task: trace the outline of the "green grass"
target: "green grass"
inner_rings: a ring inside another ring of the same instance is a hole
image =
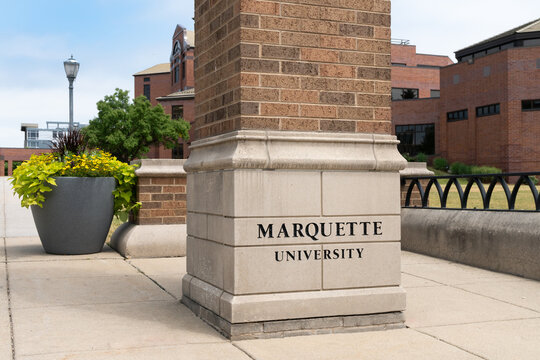
[[[535,210],[536,208],[531,190],[528,185],[522,184],[517,195],[514,209],[519,210]],[[508,210],[508,205],[507,200],[502,186],[497,184],[493,192],[489,206],[490,209]],[[474,184],[469,195],[467,205],[468,209],[484,209],[479,188]],[[456,187],[453,185],[448,196],[446,208],[461,208],[461,205]],[[436,188],[432,187],[429,198],[429,207],[440,207],[440,201]],[[460,178],[458,181],[464,191],[468,181],[468,178]],[[444,189],[448,182],[448,179],[439,179],[439,183],[444,191]],[[448,173],[430,168],[438,176],[450,175]],[[514,185],[508,184],[511,193],[513,191]],[[483,184],[486,192],[490,184]],[[540,186],[536,186],[537,189],[540,193]],[[413,192],[417,192],[416,187]]]

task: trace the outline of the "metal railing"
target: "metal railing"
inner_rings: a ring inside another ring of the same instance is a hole
[[[465,210],[514,211],[540,211],[540,199],[539,194],[533,179],[540,176],[540,172],[531,172],[527,173],[511,173],[460,175],[436,176],[405,176],[401,177],[401,185],[406,185],[409,179],[405,201],[404,208],[413,208],[418,206],[410,206],[414,188],[417,187],[421,200],[421,208],[438,209],[455,209],[457,208],[447,208],[448,197],[453,186],[457,191],[461,207],[457,209]],[[516,210],[515,208],[517,195],[522,185],[528,185],[534,199],[534,205],[536,210]],[[503,190],[507,201],[508,209],[491,209],[490,204],[493,193],[497,184],[500,184]],[[483,205],[482,209],[474,209],[466,208],[473,185],[478,187]],[[438,198],[440,202],[440,207],[434,207],[428,206],[430,193],[433,187],[437,190]],[[508,178],[518,179],[511,191],[507,181]],[[464,190],[459,182],[459,179],[468,179],[467,183]],[[490,179],[487,192],[481,179]],[[438,180],[448,179],[447,183],[443,188]],[[425,190],[421,183],[421,180],[428,180]]]

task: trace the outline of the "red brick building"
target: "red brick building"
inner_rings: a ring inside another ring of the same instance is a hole
[[[435,153],[446,158],[451,162],[460,161],[470,164],[495,166],[507,171],[536,171],[540,169],[540,89],[540,19],[539,19],[506,32],[456,52],[457,63],[442,67],[440,71],[440,100],[410,100],[393,102],[393,113],[394,129],[401,140],[407,142],[422,136],[408,129],[408,134],[403,133],[404,125],[417,126],[433,121],[435,130]],[[438,107],[438,118],[434,117]]]
[[[178,24],[173,34],[170,59],[169,63],[158,64],[134,74],[134,91],[135,97],[145,95],[153,105],[161,104],[167,114],[174,118],[181,118],[193,124],[194,118],[194,49],[195,45],[193,32],[185,29]],[[180,141],[178,146],[174,149],[167,149],[162,146],[153,146],[147,156],[151,158],[187,158],[189,154],[189,142]]]

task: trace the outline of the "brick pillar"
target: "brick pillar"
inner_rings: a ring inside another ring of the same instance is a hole
[[[289,335],[298,330],[309,331],[315,329],[353,331],[365,325],[402,327],[405,294],[400,285],[400,216],[399,171],[406,163],[397,151],[395,137],[390,135],[390,0],[303,0],[301,4],[284,1],[230,0],[213,1],[195,0],[196,52],[195,140],[185,167],[188,174],[188,211],[187,274],[183,280],[183,301],[198,315],[233,339]]]
[[[110,245],[126,257],[162,257],[185,256],[186,238],[186,196],[187,180],[183,165],[186,160],[166,159],[144,159],[137,162],[142,166],[135,171],[138,178],[137,191],[137,200],[142,203],[141,209],[135,218],[131,218],[129,222],[120,226],[112,236]]]

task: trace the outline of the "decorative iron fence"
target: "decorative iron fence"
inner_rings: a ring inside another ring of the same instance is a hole
[[[411,197],[416,186],[421,199],[421,208],[438,209],[451,209],[491,211],[540,211],[540,199],[538,191],[536,187],[537,178],[540,178],[540,172],[531,172],[527,173],[510,173],[488,174],[457,175],[439,176],[403,176],[401,179],[401,185],[407,187],[404,208],[413,208],[419,206],[411,206]],[[517,195],[522,185],[527,185],[533,197],[535,210],[516,210],[515,208]],[[491,209],[490,205],[493,193],[497,184],[500,184],[504,192],[506,198],[508,209]],[[472,209],[466,208],[471,190],[474,185],[478,187],[483,205],[482,209]],[[453,186],[456,188],[461,208],[447,208],[448,197]],[[436,189],[440,203],[440,207],[433,207],[429,206],[429,199],[430,193],[434,186]],[[511,191],[507,179],[517,179]],[[464,191],[458,179],[468,179]],[[489,184],[486,192],[482,179],[487,180]],[[443,190],[440,181],[447,179],[447,182]],[[422,182],[426,183],[427,180],[427,185],[423,186]]]

